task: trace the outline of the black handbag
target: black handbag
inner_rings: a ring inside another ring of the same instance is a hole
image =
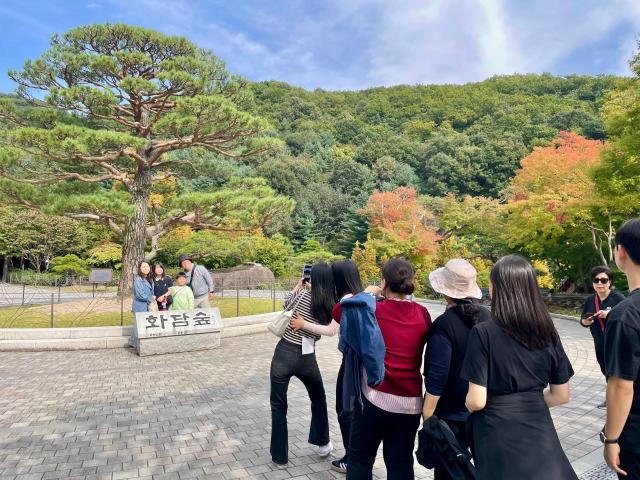
[[[418,446],[416,452],[418,463],[428,469],[432,469],[437,465],[442,465],[447,471],[452,479],[458,480],[477,480],[477,470],[471,461],[472,457],[469,451],[460,444],[449,426],[442,420],[434,415],[424,421],[422,429],[418,433]]]

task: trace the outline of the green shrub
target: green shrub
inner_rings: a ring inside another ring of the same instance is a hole
[[[89,276],[89,267],[86,261],[74,254],[69,254],[59,257],[53,258],[49,265],[49,272],[55,274],[59,275],[82,276]]]

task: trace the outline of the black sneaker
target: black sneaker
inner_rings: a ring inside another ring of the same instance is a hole
[[[345,457],[340,458],[342,459],[332,461],[331,463],[332,467],[330,468],[335,471],[341,473],[346,473],[347,471],[347,465]]]

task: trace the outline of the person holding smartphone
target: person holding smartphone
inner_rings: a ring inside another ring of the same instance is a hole
[[[315,343],[322,337],[303,330],[295,330],[289,325],[275,349],[270,368],[270,400],[272,419],[270,450],[272,461],[278,469],[289,468],[288,427],[287,417],[288,407],[288,387],[292,377],[297,377],[306,388],[311,404],[311,419],[308,442],[317,447],[317,452],[320,457],[327,457],[333,449],[329,436],[329,429],[326,396],[321,373],[315,356]],[[286,298],[284,304],[285,309],[291,307],[295,315],[299,315],[308,322],[327,326],[332,321],[331,312],[336,302],[335,289],[331,267],[322,261],[312,267],[307,278],[305,273]]]
[[[583,307],[580,323],[584,328],[589,328],[593,338],[597,361],[601,371],[605,376],[604,348],[604,335],[607,318],[610,310],[624,299],[623,295],[612,289],[614,278],[613,272],[606,266],[597,266],[592,269],[591,274],[592,283],[595,294],[587,298]],[[606,401],[598,405],[598,408],[606,408]]]

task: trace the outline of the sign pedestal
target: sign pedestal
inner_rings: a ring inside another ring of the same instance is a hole
[[[135,326],[130,343],[140,356],[195,351],[220,347],[223,324],[218,308],[206,308],[204,309],[159,311],[161,312],[139,312],[135,314]]]

